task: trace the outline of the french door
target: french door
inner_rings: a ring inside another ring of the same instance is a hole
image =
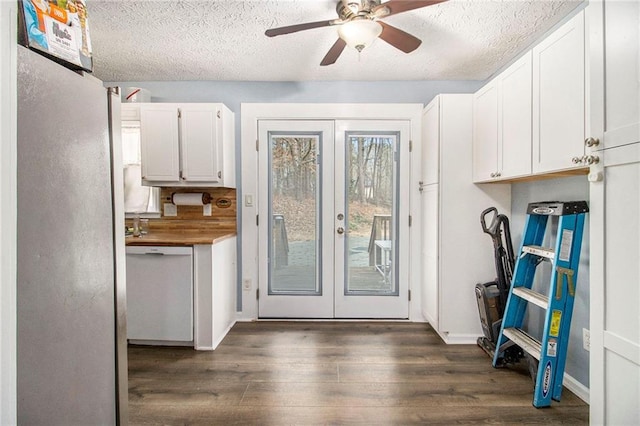
[[[409,122],[397,120],[315,120],[305,121],[259,120],[259,256],[259,318],[408,318],[408,191],[400,191],[409,184]]]

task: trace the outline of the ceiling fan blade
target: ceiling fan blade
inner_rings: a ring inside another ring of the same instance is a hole
[[[312,22],[281,27],[269,29],[265,31],[265,36],[272,37],[296,32],[310,29],[330,26],[342,23],[343,22],[339,20],[334,19],[332,20],[328,20],[322,21]]]
[[[410,53],[419,47],[422,41],[414,36],[388,24],[381,21],[377,21],[383,28],[379,38],[400,50],[406,53]]]
[[[448,0],[390,0],[372,9],[372,13],[378,18],[392,15],[412,10],[429,6],[447,1]]]
[[[338,58],[345,48],[346,47],[346,43],[342,38],[338,38],[338,39],[330,49],[323,59],[320,64],[322,66],[326,66],[335,63]]]

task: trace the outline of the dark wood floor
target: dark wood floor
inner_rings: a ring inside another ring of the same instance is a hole
[[[129,347],[130,424],[211,425],[253,424],[262,425],[352,424],[375,425],[504,423],[509,424],[588,424],[588,406],[565,388],[561,401],[543,410],[531,406],[533,385],[525,366],[507,369],[493,369],[487,355],[475,345],[445,345],[428,325],[407,323],[311,322],[259,322],[237,324],[214,352],[195,351],[189,348]]]

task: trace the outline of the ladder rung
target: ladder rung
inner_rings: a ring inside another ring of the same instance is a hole
[[[555,257],[555,253],[554,249],[550,248],[541,247],[541,246],[530,245],[528,246],[523,246],[522,250],[523,252],[546,258],[553,260]]]
[[[548,308],[549,302],[548,297],[542,294],[525,287],[516,287],[512,289],[512,293],[523,299],[524,299],[546,310]]]
[[[504,328],[503,334],[513,342],[536,359],[540,360],[541,350],[541,343],[539,342],[528,334],[521,330],[516,328]]]

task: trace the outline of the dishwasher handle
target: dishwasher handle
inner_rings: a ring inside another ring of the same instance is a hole
[[[193,252],[192,247],[176,246],[126,246],[126,255],[142,255],[165,256],[191,256]]]

